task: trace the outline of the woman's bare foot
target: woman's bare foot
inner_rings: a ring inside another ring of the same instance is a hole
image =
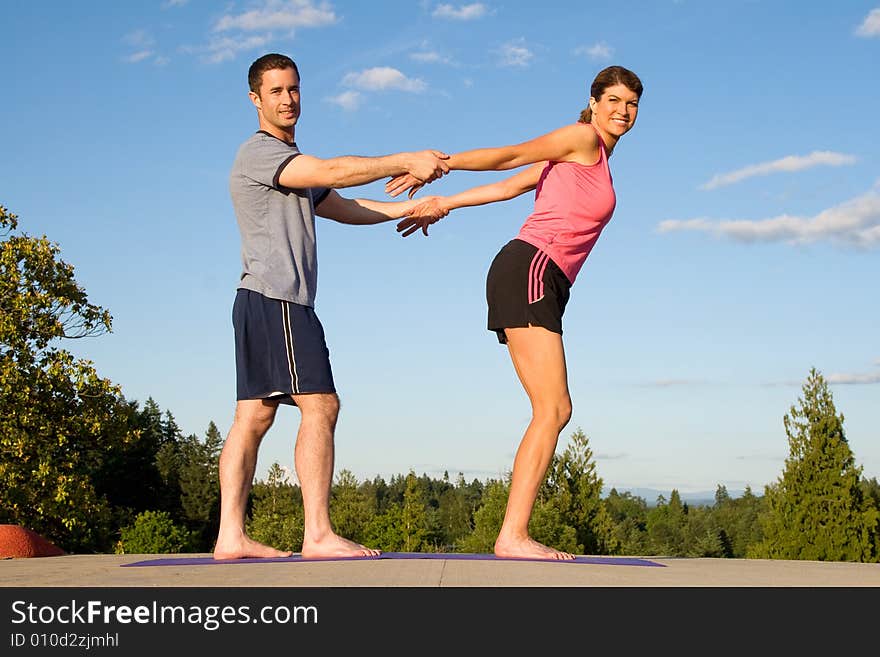
[[[381,554],[380,550],[370,548],[331,533],[319,540],[304,539],[301,555],[305,558],[353,557],[375,557]]]
[[[509,539],[499,537],[496,541],[494,548],[495,555],[500,558],[556,560],[571,560],[576,557],[572,554],[554,549],[544,545],[528,537],[521,539]]]
[[[236,536],[218,538],[213,551],[213,558],[216,560],[250,558],[288,557],[292,555],[292,551],[281,551],[253,540],[242,533]]]

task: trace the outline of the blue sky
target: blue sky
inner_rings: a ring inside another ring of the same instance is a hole
[[[606,486],[691,491],[764,487],[781,475],[789,451],[782,418],[797,401],[811,366],[828,379],[857,461],[867,476],[880,476],[880,146],[880,88],[880,5],[877,0],[834,3],[662,0],[620,4],[569,2],[420,2],[155,0],[149,1],[3,3],[0,66],[5,92],[0,109],[0,203],[19,216],[22,230],[56,241],[93,302],[111,310],[113,333],[65,345],[142,404],[149,396],[174,415],[183,432],[202,435],[211,420],[226,434],[235,406],[231,305],[240,269],[238,233],[226,183],[236,147],[258,127],[245,82],[249,63],[266,52],[283,52],[296,59],[302,76],[303,114],[295,133],[301,150],[317,156],[372,155],[435,147],[448,152],[524,141],[576,120],[597,71],[616,63],[636,71],[646,86],[637,123],[610,159],[618,207],[574,285],[564,324],[574,414],[559,446],[579,427],[587,434]],[[484,274],[498,249],[515,235],[532,206],[527,195],[508,202],[456,211],[423,235],[400,238],[392,223],[360,228],[318,221],[319,281],[316,309],[324,324],[341,401],[336,464],[362,479],[408,473],[497,479],[508,470],[530,412],[505,350],[485,328]],[[289,468],[299,413],[283,407],[261,450],[258,478],[276,461]],[[421,193],[450,193],[502,177],[496,172],[453,172]],[[341,191],[347,197],[384,198],[383,182]]]

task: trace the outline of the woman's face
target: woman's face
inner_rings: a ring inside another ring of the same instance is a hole
[[[603,132],[614,138],[614,142],[633,127],[638,113],[638,95],[623,84],[618,84],[606,88],[598,100],[591,97],[590,104],[592,111],[591,123]]]

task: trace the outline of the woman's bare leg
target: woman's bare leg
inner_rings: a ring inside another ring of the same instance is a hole
[[[503,523],[494,547],[495,555],[506,558],[573,559],[573,555],[549,547],[535,541],[529,536],[528,526],[537,495],[555,451],[560,433],[569,421],[571,414],[571,402],[567,382],[567,375],[562,336],[541,327],[506,328],[507,344],[516,372],[531,402],[532,418],[518,448],[514,462],[509,498]]]

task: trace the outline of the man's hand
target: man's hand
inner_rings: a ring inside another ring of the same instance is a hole
[[[428,196],[421,203],[412,208],[402,220],[397,225],[397,232],[402,233],[402,237],[406,237],[420,229],[421,229],[424,235],[428,236],[428,226],[438,221],[449,214],[449,209],[443,205],[443,197],[437,196]]]
[[[444,161],[450,157],[441,151],[431,150],[422,151],[409,153],[405,167],[412,176],[423,183],[429,183],[445,174],[449,172],[449,165]]]
[[[393,178],[386,183],[385,191],[394,198],[409,189],[409,199],[412,199],[417,190],[449,172],[448,164],[444,160],[448,159],[448,155],[440,151],[432,150],[407,153],[407,158],[405,166],[407,173],[401,174]]]

